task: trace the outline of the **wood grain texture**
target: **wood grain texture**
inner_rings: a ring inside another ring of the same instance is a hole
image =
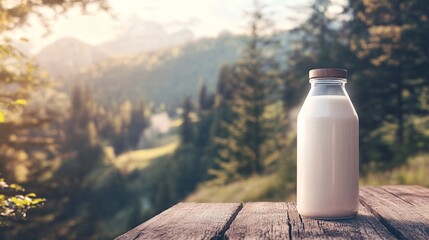
[[[394,186],[382,186],[381,188],[406,202],[412,205],[414,209],[424,215],[425,217],[429,218],[429,189],[419,186],[412,185],[414,186],[392,185]]]
[[[396,239],[365,207],[361,206],[358,214],[355,218],[347,220],[332,220],[328,221],[303,218],[297,212],[295,203],[277,203],[263,202],[261,203],[246,203],[226,233],[226,237],[230,239],[291,239],[295,238],[318,239],[322,238],[349,239]]]
[[[361,188],[360,194],[361,198],[361,203],[367,207],[371,212],[384,225],[399,239],[429,239],[429,214],[427,206],[429,203],[429,199],[427,196],[427,190],[424,190],[418,187],[398,186],[385,186],[381,187],[367,187]]]
[[[242,204],[238,203],[181,203],[174,206],[117,238],[121,240],[138,239],[274,239],[291,239],[295,238],[320,239],[429,239],[429,189],[418,186],[384,186],[380,187],[363,187],[360,191],[360,207],[358,215],[354,219],[342,220],[332,220],[326,221],[303,218],[298,214],[295,203],[279,202],[259,202]]]
[[[374,216],[362,205],[359,206],[359,212],[355,218],[343,220],[317,220],[305,218],[301,218],[296,210],[296,206],[294,203],[290,203],[291,225],[296,225],[295,229],[292,227],[292,238],[315,238],[319,239],[323,237],[329,239],[333,238],[338,239],[395,239],[394,235],[389,232],[387,228],[380,223],[375,216]]]
[[[288,216],[288,203],[282,202],[273,203],[265,202],[259,202],[257,203],[246,203],[243,208],[239,213],[227,232],[226,233],[226,237],[230,239],[244,239],[248,238],[267,239],[290,239],[289,230],[290,230]]]
[[[124,234],[115,239],[119,240],[150,239],[217,239],[222,238],[226,230],[229,226],[242,206],[242,203],[180,203]]]

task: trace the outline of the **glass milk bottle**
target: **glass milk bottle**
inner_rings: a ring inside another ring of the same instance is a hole
[[[349,218],[357,215],[359,196],[359,127],[357,114],[345,89],[345,85],[347,81],[347,71],[343,69],[328,69],[314,69],[309,72],[311,87],[310,91],[298,115],[297,152],[297,209],[300,214],[305,217],[320,219],[334,219]]]

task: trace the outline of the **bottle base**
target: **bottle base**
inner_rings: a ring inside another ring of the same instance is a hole
[[[349,215],[339,216],[324,216],[312,215],[300,214],[302,217],[311,219],[320,220],[345,220],[354,218],[357,214],[357,212],[353,212],[353,213]]]

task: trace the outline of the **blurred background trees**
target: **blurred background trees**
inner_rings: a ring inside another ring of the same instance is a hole
[[[261,174],[274,162],[278,162],[278,152],[282,147],[281,140],[276,127],[282,124],[278,117],[280,109],[269,112],[270,108],[274,108],[280,100],[279,96],[280,78],[279,65],[275,60],[276,44],[275,40],[267,37],[272,23],[265,15],[263,5],[256,3],[253,11],[249,13],[250,17],[249,28],[250,32],[242,58],[232,67],[228,77],[223,71],[221,77],[227,78],[218,81],[229,81],[233,88],[231,99],[221,99],[227,103],[223,108],[229,108],[219,112],[229,116],[223,116],[219,118],[229,120],[213,123],[224,127],[226,137],[216,137],[214,141],[218,144],[215,162],[216,164],[210,171],[217,182],[226,183],[249,177],[254,174]]]
[[[352,0],[340,3],[327,0],[316,0],[297,12],[307,12],[307,18],[289,31],[276,29],[271,14],[263,3],[256,1],[248,15],[247,35],[223,33],[217,37],[197,40],[148,52],[141,50],[129,55],[129,49],[119,56],[120,48],[107,52],[110,45],[135,46],[123,39],[115,44],[96,47],[68,39],[53,44],[34,59],[18,50],[14,41],[5,34],[26,24],[32,16],[49,26],[49,20],[44,12],[50,9],[57,15],[76,6],[84,12],[94,5],[96,11],[109,9],[106,1],[48,1],[0,2],[0,29],[3,34],[0,46],[0,184],[1,220],[20,219],[0,229],[0,239],[102,239],[114,237],[180,201],[222,201],[293,200],[296,186],[296,115],[309,89],[308,70],[312,68],[341,67],[349,70],[348,91],[360,117],[361,184],[413,183],[429,186],[428,172],[429,166],[429,74],[428,63],[429,5],[422,0],[400,1],[374,1]],[[44,201],[32,194],[20,192],[20,187],[9,182],[17,183],[47,200],[45,206],[29,211]],[[20,220],[28,209],[27,221]],[[42,65],[49,71],[45,73],[38,64]],[[53,61],[65,63],[49,65]]]
[[[47,116],[41,112],[52,110],[47,108],[32,109],[31,107],[21,112],[23,106],[27,105],[28,101],[42,93],[43,89],[48,87],[47,75],[39,69],[35,63],[16,48],[9,37],[5,33],[26,24],[30,15],[36,16],[41,21],[47,25],[48,23],[41,12],[44,7],[63,11],[74,5],[79,5],[84,9],[88,2],[84,1],[63,1],[59,0],[41,4],[37,1],[0,1],[0,31],[2,35],[0,41],[0,128],[1,134],[0,138],[1,160],[0,168],[1,180],[1,191],[0,195],[1,207],[1,223],[5,223],[10,219],[20,219],[25,218],[28,209],[41,205],[44,201],[33,193],[21,195],[11,195],[11,191],[24,192],[23,188],[15,184],[6,184],[5,177],[8,181],[31,182],[38,181],[49,164],[45,162],[46,157],[39,157],[55,154],[55,146],[52,136],[52,132],[46,129],[46,123],[55,121],[55,113],[49,112],[50,116]],[[102,1],[98,1],[102,8],[108,7]],[[29,41],[23,37],[20,41]]]
[[[374,81],[372,89],[368,80],[368,85],[365,89],[361,88],[363,98],[359,105],[366,109],[372,108],[373,117],[363,121],[367,129],[379,129],[378,135],[393,136],[389,142],[391,148],[392,156],[384,159],[391,164],[400,164],[411,154],[425,150],[427,138],[423,132],[426,124],[427,108],[424,103],[427,96],[427,74],[423,66],[427,66],[428,53],[425,44],[420,41],[428,35],[426,15],[419,11],[426,11],[428,6],[420,1],[392,1],[388,3],[379,3],[372,1],[366,2],[354,2],[356,9],[353,13],[353,26],[360,26],[359,35],[355,32],[350,32],[350,47],[357,57],[367,62],[367,70],[363,71],[360,77],[370,79],[377,78],[382,80]]]

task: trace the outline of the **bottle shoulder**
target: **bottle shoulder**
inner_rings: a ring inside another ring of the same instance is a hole
[[[304,102],[302,107],[298,115],[298,119],[304,117],[325,118],[323,117],[336,118],[351,118],[358,119],[358,116],[353,105],[348,96],[326,95],[321,96],[308,96]]]

